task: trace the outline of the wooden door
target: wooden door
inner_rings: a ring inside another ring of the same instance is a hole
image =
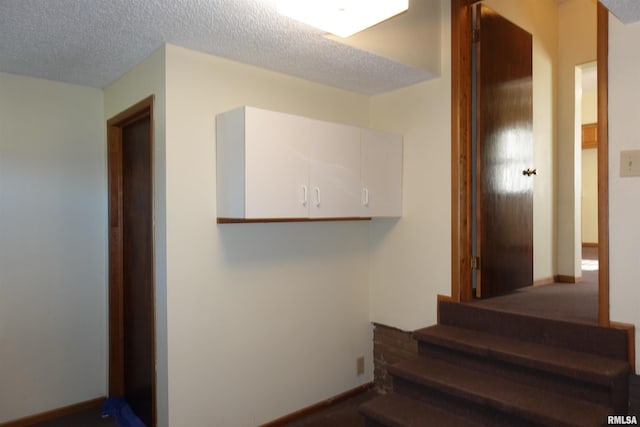
[[[124,397],[139,418],[149,427],[155,426],[155,305],[153,249],[153,230],[152,137],[153,97],[149,97],[107,122],[108,144],[109,203],[109,396],[114,397]]]
[[[152,388],[154,375],[153,336],[153,299],[152,228],[152,192],[150,136],[150,118],[145,117],[122,128],[123,213],[123,281],[124,301],[123,305],[124,323],[124,397],[139,418],[148,426],[153,425],[152,420],[153,407]]]
[[[533,164],[532,115],[532,35],[502,17],[484,5],[478,5],[476,11],[476,28],[479,32],[476,47],[476,178],[476,248],[479,264],[476,274],[476,297],[488,297],[533,284],[533,175],[524,171],[532,171]]]

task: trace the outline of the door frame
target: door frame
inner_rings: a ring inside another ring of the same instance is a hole
[[[471,144],[471,55],[472,37],[471,32],[472,6],[478,0],[451,0],[451,155],[452,162],[451,173],[452,192],[451,203],[452,243],[451,300],[458,302],[471,301],[473,297],[471,278],[472,231]],[[609,14],[607,9],[598,1],[597,8],[598,129],[598,233],[599,277],[598,300],[598,325],[606,327],[610,327],[609,300],[609,210],[608,191],[609,187],[608,168],[608,24]]]
[[[124,249],[123,244],[123,182],[122,159],[122,129],[129,124],[144,118],[149,118],[150,124],[151,187],[152,196],[151,219],[153,224],[155,194],[153,177],[154,173],[154,124],[153,115],[154,96],[151,95],[108,120],[107,125],[108,215],[108,240],[109,250],[108,271],[109,355],[109,396],[124,396],[124,309],[123,305],[124,291],[123,258]],[[153,376],[152,383],[152,409],[153,425],[156,426],[156,376],[155,297],[155,238],[152,238],[151,247],[152,257],[152,311],[151,315]]]

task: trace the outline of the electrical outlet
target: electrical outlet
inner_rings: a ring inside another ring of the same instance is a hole
[[[357,375],[363,375],[365,370],[364,357],[362,356],[360,357],[358,357],[356,361],[356,371]]]
[[[621,151],[620,156],[620,177],[629,177],[640,176],[640,150],[630,150],[626,151]]]

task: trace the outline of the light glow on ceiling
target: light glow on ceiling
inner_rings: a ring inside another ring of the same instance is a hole
[[[278,0],[277,7],[278,13],[344,38],[370,27],[407,10],[409,5],[409,0]]]

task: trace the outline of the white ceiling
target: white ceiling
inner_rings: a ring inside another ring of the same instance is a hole
[[[101,88],[111,83],[165,43],[169,43],[227,58],[352,91],[367,94],[381,93],[435,77],[425,70],[324,37],[323,32],[278,15],[273,0],[0,0],[0,71]]]
[[[625,24],[628,24],[636,22],[640,20],[640,0],[600,0],[619,20]]]
[[[420,11],[418,15],[403,14],[348,40],[346,44],[327,36],[321,31],[278,15],[275,9],[275,0],[0,0],[0,71],[101,88],[111,83],[165,43],[169,43],[269,69],[324,84],[364,94],[381,93],[435,77],[440,64],[422,65],[407,56],[407,51],[429,51],[432,57],[439,58],[439,6],[424,6],[428,3],[438,4],[439,0],[413,0],[409,10]],[[621,21],[628,23],[640,20],[640,0],[601,0]],[[416,41],[416,33],[405,33],[404,38],[398,36],[400,26],[415,28],[418,24],[425,28],[418,37],[417,48],[409,44]],[[403,48],[405,52],[399,56],[394,54]]]

